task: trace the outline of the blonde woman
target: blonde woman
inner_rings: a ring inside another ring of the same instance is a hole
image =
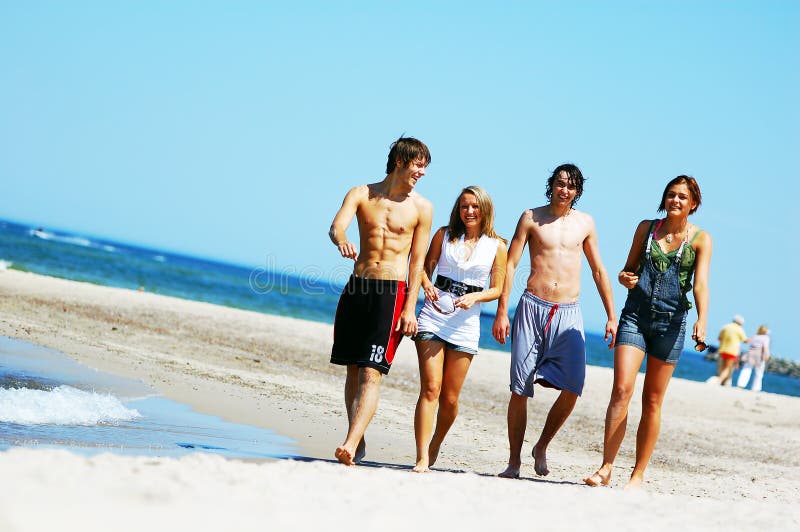
[[[497,235],[493,226],[494,216],[491,198],[480,186],[468,186],[461,191],[452,209],[448,225],[439,229],[434,235],[426,256],[422,284],[426,300],[418,318],[418,331],[415,337],[421,380],[420,392],[415,412],[415,434],[417,453],[414,472],[427,472],[436,460],[443,440],[457,416],[459,396],[473,357],[477,354],[480,331],[480,303],[497,299],[502,291],[506,268],[506,241]],[[438,271],[435,280],[431,282],[434,270]],[[433,430],[435,416],[437,425]]]

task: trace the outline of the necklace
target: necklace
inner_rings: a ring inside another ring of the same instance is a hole
[[[666,243],[671,243],[673,240],[673,234],[671,233],[667,233],[665,239]],[[682,235],[684,231],[688,229],[688,223],[680,233],[675,233],[675,237]]]

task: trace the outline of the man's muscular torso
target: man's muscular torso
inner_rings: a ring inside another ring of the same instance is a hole
[[[406,280],[409,253],[415,229],[420,221],[420,196],[414,192],[402,197],[391,198],[380,191],[380,183],[363,186],[362,196],[356,212],[360,238],[360,252],[354,267],[354,275],[365,278]]]
[[[531,262],[531,271],[527,281],[527,290],[545,300],[555,302],[577,302],[580,291],[580,274],[584,243],[592,228],[592,217],[573,209],[567,216],[555,217],[547,206],[529,210],[529,218],[527,240]]]

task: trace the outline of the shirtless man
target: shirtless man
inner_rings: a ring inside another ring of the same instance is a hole
[[[531,271],[514,316],[512,342],[510,398],[507,417],[510,452],[508,467],[498,476],[506,478],[518,478],[521,466],[521,453],[527,422],[527,399],[533,396],[535,383],[562,391],[549,412],[540,436],[532,451],[535,473],[547,476],[546,450],[550,442],[570,414],[582,392],[585,375],[585,337],[578,299],[580,287],[581,253],[585,254],[607,315],[605,338],[613,348],[617,326],[610,281],[601,260],[593,217],[573,208],[582,193],[584,179],[579,169],[573,164],[564,164],[555,169],[547,184],[546,195],[550,201],[547,205],[525,211],[520,218],[508,253],[507,272],[492,331],[495,339],[504,345],[509,333],[508,301],[516,269],[526,243],[529,247]]]
[[[432,220],[432,205],[413,189],[423,175],[431,157],[428,148],[420,140],[402,137],[393,143],[387,161],[386,177],[380,182],[355,187],[348,192],[332,223],[329,234],[342,256],[355,261],[353,273],[343,291],[336,312],[331,363],[347,366],[344,394],[349,426],[345,442],[336,449],[334,455],[342,464],[353,465],[364,459],[365,451],[364,433],[377,408],[381,378],[388,373],[402,335],[411,336],[417,332],[415,308],[419,291]],[[361,251],[347,239],[346,230],[355,215],[358,222]]]

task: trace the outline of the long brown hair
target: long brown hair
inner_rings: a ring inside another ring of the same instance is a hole
[[[494,229],[494,212],[493,203],[488,193],[483,188],[474,185],[463,188],[456,200],[451,212],[448,226],[446,226],[449,233],[449,241],[455,241],[465,234],[466,228],[460,216],[460,200],[464,194],[471,194],[475,196],[480,210],[481,218],[481,222],[480,235],[484,234],[492,238],[497,238],[506,244],[506,240],[499,236]]]

